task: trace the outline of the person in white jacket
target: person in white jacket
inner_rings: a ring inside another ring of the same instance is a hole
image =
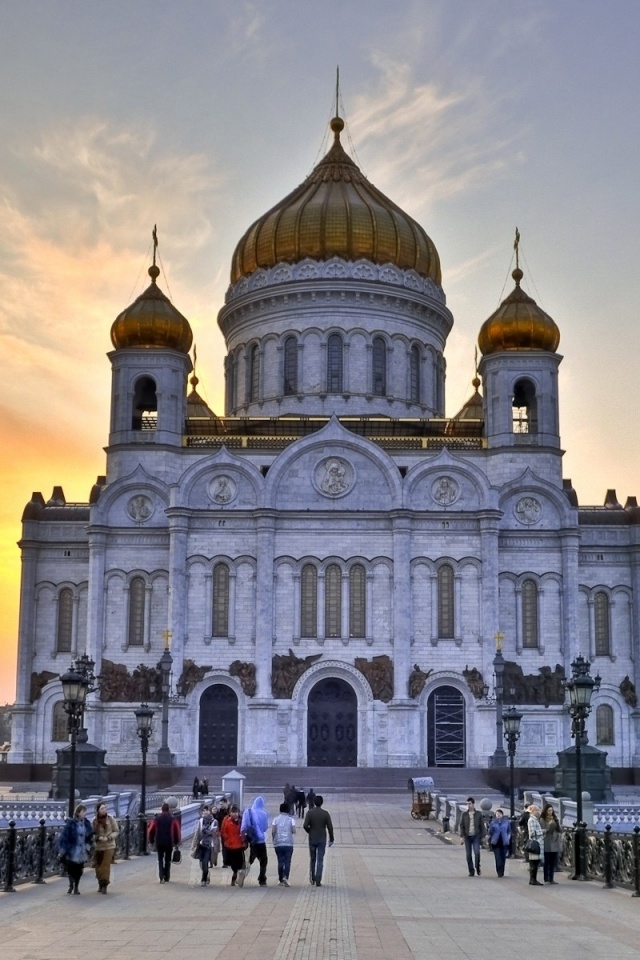
[[[289,886],[289,876],[294,844],[293,837],[296,831],[295,819],[289,815],[289,803],[280,803],[280,814],[273,820],[271,833],[278,864],[278,876],[280,885]]]

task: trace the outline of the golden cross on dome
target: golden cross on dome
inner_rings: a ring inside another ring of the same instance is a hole
[[[515,234],[514,247],[516,259],[516,269],[519,269],[519,254],[520,232],[516,226]]]
[[[336,71],[336,101],[335,116],[339,118],[339,66],[337,66]]]
[[[504,640],[504,635],[501,631],[497,631],[494,637],[496,645],[496,651],[501,653],[502,649],[502,645]]]
[[[172,631],[167,629],[161,635],[165,642],[165,650],[169,650],[170,646],[170,641],[172,637]]]
[[[156,266],[156,253],[158,246],[157,227],[154,223],[152,234],[153,244],[153,266]]]

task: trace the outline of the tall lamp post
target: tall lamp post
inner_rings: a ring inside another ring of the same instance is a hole
[[[149,743],[152,732],[152,723],[154,712],[147,704],[142,703],[135,711],[137,726],[137,734],[141,742],[142,759],[141,776],[140,825],[140,847],[143,854],[147,855],[146,806],[146,777],[147,755]]]
[[[81,728],[88,686],[87,678],[73,667],[60,677],[63,691],[63,708],[68,718],[68,729],[71,747],[70,755],[68,816],[73,817],[75,802],[76,756],[77,734]]]
[[[504,729],[504,737],[507,742],[508,749],[510,776],[509,780],[510,788],[510,812],[511,834],[510,852],[513,857],[515,850],[515,813],[514,764],[516,749],[516,744],[520,737],[520,726],[523,715],[512,705],[503,715]]]
[[[587,880],[585,857],[582,794],[582,746],[587,744],[586,729],[586,720],[591,711],[591,701],[594,690],[599,690],[601,679],[598,675],[594,678],[590,674],[588,662],[580,655],[571,663],[572,673],[570,678],[564,681],[564,686],[569,695],[568,713],[572,719],[571,735],[575,740],[576,776],[576,803],[577,823],[574,838],[574,874],[572,879]]]
[[[173,661],[170,651],[169,642],[171,635],[170,631],[165,631],[165,647],[159,663],[161,671],[162,713],[161,746],[158,751],[157,761],[158,765],[169,766],[173,763],[168,743],[169,706],[171,691],[171,676]]]
[[[495,767],[505,767],[507,762],[507,756],[503,744],[503,731],[504,677],[505,663],[502,651],[504,636],[500,631],[495,634],[496,652],[493,660],[494,680],[494,687],[493,696],[489,696],[489,687],[485,684],[483,688],[483,693],[487,703],[495,704],[496,710],[496,746],[490,764]]]

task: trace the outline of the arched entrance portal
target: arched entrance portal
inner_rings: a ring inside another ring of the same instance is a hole
[[[465,766],[466,751],[465,734],[465,703],[462,694],[452,686],[440,686],[434,690],[428,698],[427,707],[428,753],[428,766],[452,766],[461,767]]]
[[[226,684],[215,684],[205,690],[200,700],[199,765],[227,765],[232,767],[237,764],[238,710],[238,700],[234,691]]]
[[[357,766],[357,697],[351,686],[342,679],[328,678],[318,682],[311,690],[308,699],[307,750],[307,766]]]

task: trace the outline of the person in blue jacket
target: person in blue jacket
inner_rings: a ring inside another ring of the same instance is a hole
[[[68,894],[79,894],[79,884],[84,868],[85,863],[89,860],[91,854],[93,838],[93,832],[91,824],[86,817],[86,808],[83,803],[75,807],[73,818],[67,818],[59,839],[59,852],[69,879]]]
[[[509,819],[505,817],[502,809],[497,809],[494,818],[490,823],[488,829],[488,833],[489,843],[495,858],[496,872],[498,877],[504,877],[506,859],[510,852],[511,834],[511,825]]]
[[[247,867],[238,876],[238,885],[242,887],[253,862],[257,859],[260,867],[258,881],[260,886],[266,886],[267,882],[266,874],[268,859],[266,840],[266,836],[269,826],[269,819],[265,806],[265,802],[263,796],[258,796],[250,808],[245,809],[242,817],[241,830],[242,834],[249,846],[249,855]]]

